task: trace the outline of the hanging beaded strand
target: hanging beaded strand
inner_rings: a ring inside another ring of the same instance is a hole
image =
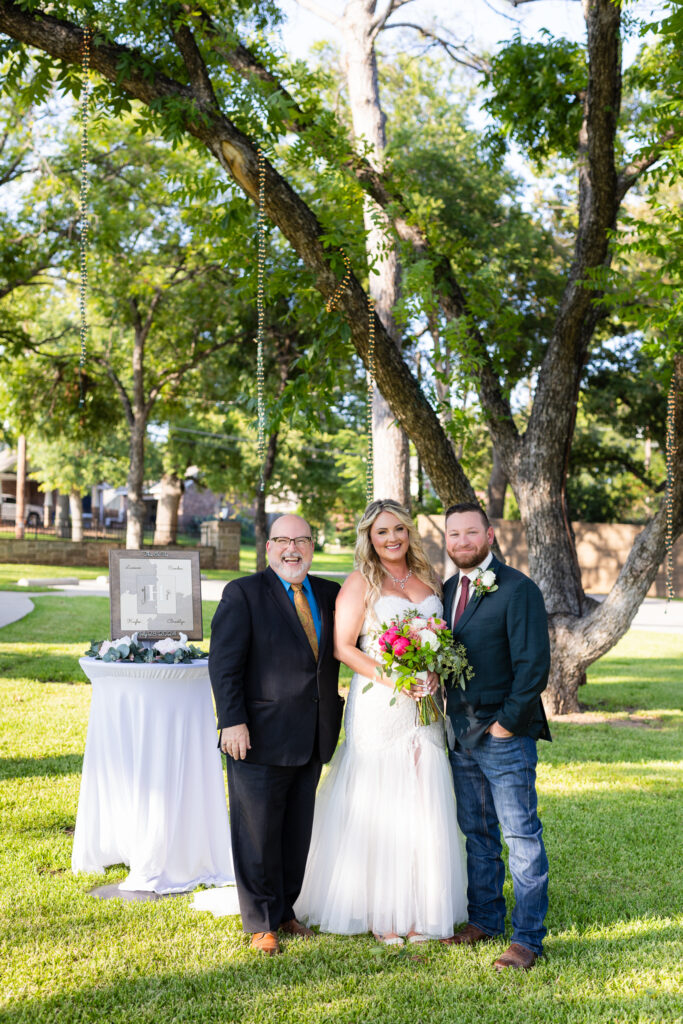
[[[265,257],[266,251],[264,204],[265,182],[265,159],[263,151],[260,147],[258,153],[258,203],[257,226],[257,400],[258,433],[257,450],[260,467],[260,477],[259,488],[262,492],[264,488],[265,440],[265,399],[264,338],[265,307],[264,298]]]
[[[674,476],[675,432],[675,405],[677,385],[677,374],[675,364],[667,400],[666,458],[666,499],[665,572],[665,590],[667,602],[675,598],[675,590],[673,582],[674,569],[673,548],[673,498]]]
[[[373,403],[375,372],[375,314],[373,302],[371,297],[368,293],[368,360],[366,410],[367,455],[366,472],[366,500],[369,504],[374,499],[374,457],[373,434]]]
[[[367,445],[366,468],[366,502],[372,501],[374,494],[374,482],[373,465],[374,455],[372,426],[373,428],[373,417],[372,413],[375,372],[375,314],[372,299],[368,294],[368,359],[366,405],[366,425]],[[344,262],[345,270],[344,276],[332,295],[328,300],[325,308],[328,313],[335,309],[351,276],[351,260],[342,248],[340,251]]]
[[[86,308],[88,284],[87,261],[89,223],[87,213],[87,199],[89,187],[88,170],[88,131],[90,88],[90,51],[92,32],[90,26],[86,25],[83,32],[82,53],[82,61],[83,83],[81,105],[80,192],[79,231],[80,267],[79,306],[80,319],[79,390],[79,406],[84,407],[84,370],[86,358],[88,325]]]

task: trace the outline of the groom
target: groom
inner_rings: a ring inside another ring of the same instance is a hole
[[[444,589],[445,616],[457,641],[463,642],[474,673],[464,689],[456,685],[448,691],[447,711],[456,737],[451,756],[459,826],[466,839],[468,878],[468,925],[445,943],[474,945],[503,934],[506,911],[503,888],[505,870],[501,855],[500,830],[507,842],[515,896],[511,945],[493,964],[499,972],[508,967],[529,970],[542,952],[547,907],[548,866],[537,809],[536,788],[537,738],[551,739],[540,695],[547,685],[550,659],[547,620],[542,596],[537,586],[521,572],[499,562],[490,551],[495,535],[484,513],[477,504],[464,503],[452,506],[446,513],[446,548],[459,572],[448,580]]]
[[[300,892],[311,836],[315,794],[322,764],[333,755],[340,730],[343,702],[337,693],[339,665],[333,654],[333,616],[338,583],[307,576],[314,552],[309,524],[299,516],[284,515],[273,522],[266,547],[270,566],[265,571],[227,583],[212,623],[209,669],[216,704],[221,749],[226,753],[233,857],[243,929],[252,934],[251,946],[264,954],[280,953],[277,931],[310,939],[314,934],[295,919],[293,906]]]

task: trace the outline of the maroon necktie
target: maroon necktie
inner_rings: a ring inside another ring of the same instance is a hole
[[[461,579],[461,589],[453,621],[453,627],[454,629],[462,615],[468,603],[469,589],[470,579],[464,574]]]

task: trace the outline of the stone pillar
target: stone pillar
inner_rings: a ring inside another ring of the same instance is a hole
[[[26,436],[22,434],[18,437],[17,450],[16,475],[16,499],[15,538],[21,541],[24,537],[25,529],[25,503],[26,481]]]
[[[69,518],[69,495],[58,493],[56,502],[55,517],[55,536],[67,539],[71,537],[71,526]]]
[[[240,536],[241,532],[240,522],[233,520],[210,520],[200,524],[200,542],[202,546],[213,546],[216,551],[215,568],[239,571]]]
[[[46,529],[52,526],[54,514],[53,490],[46,490],[44,493],[43,516],[43,524]]]

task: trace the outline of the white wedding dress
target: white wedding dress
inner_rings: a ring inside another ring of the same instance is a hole
[[[438,937],[451,936],[454,923],[467,920],[464,842],[457,826],[455,798],[442,721],[425,727],[416,723],[416,702],[401,693],[392,706],[392,689],[376,682],[365,692],[369,679],[353,675],[344,719],[346,739],[336,752],[317,794],[312,838],[302,890],[294,908],[297,918],[320,926],[322,931],[341,934],[394,932],[402,936],[412,932]],[[432,594],[418,604],[394,595],[380,597],[374,607],[377,623],[365,622],[359,644],[364,651],[372,651],[369,632],[412,607],[424,615],[442,615],[441,601]]]

